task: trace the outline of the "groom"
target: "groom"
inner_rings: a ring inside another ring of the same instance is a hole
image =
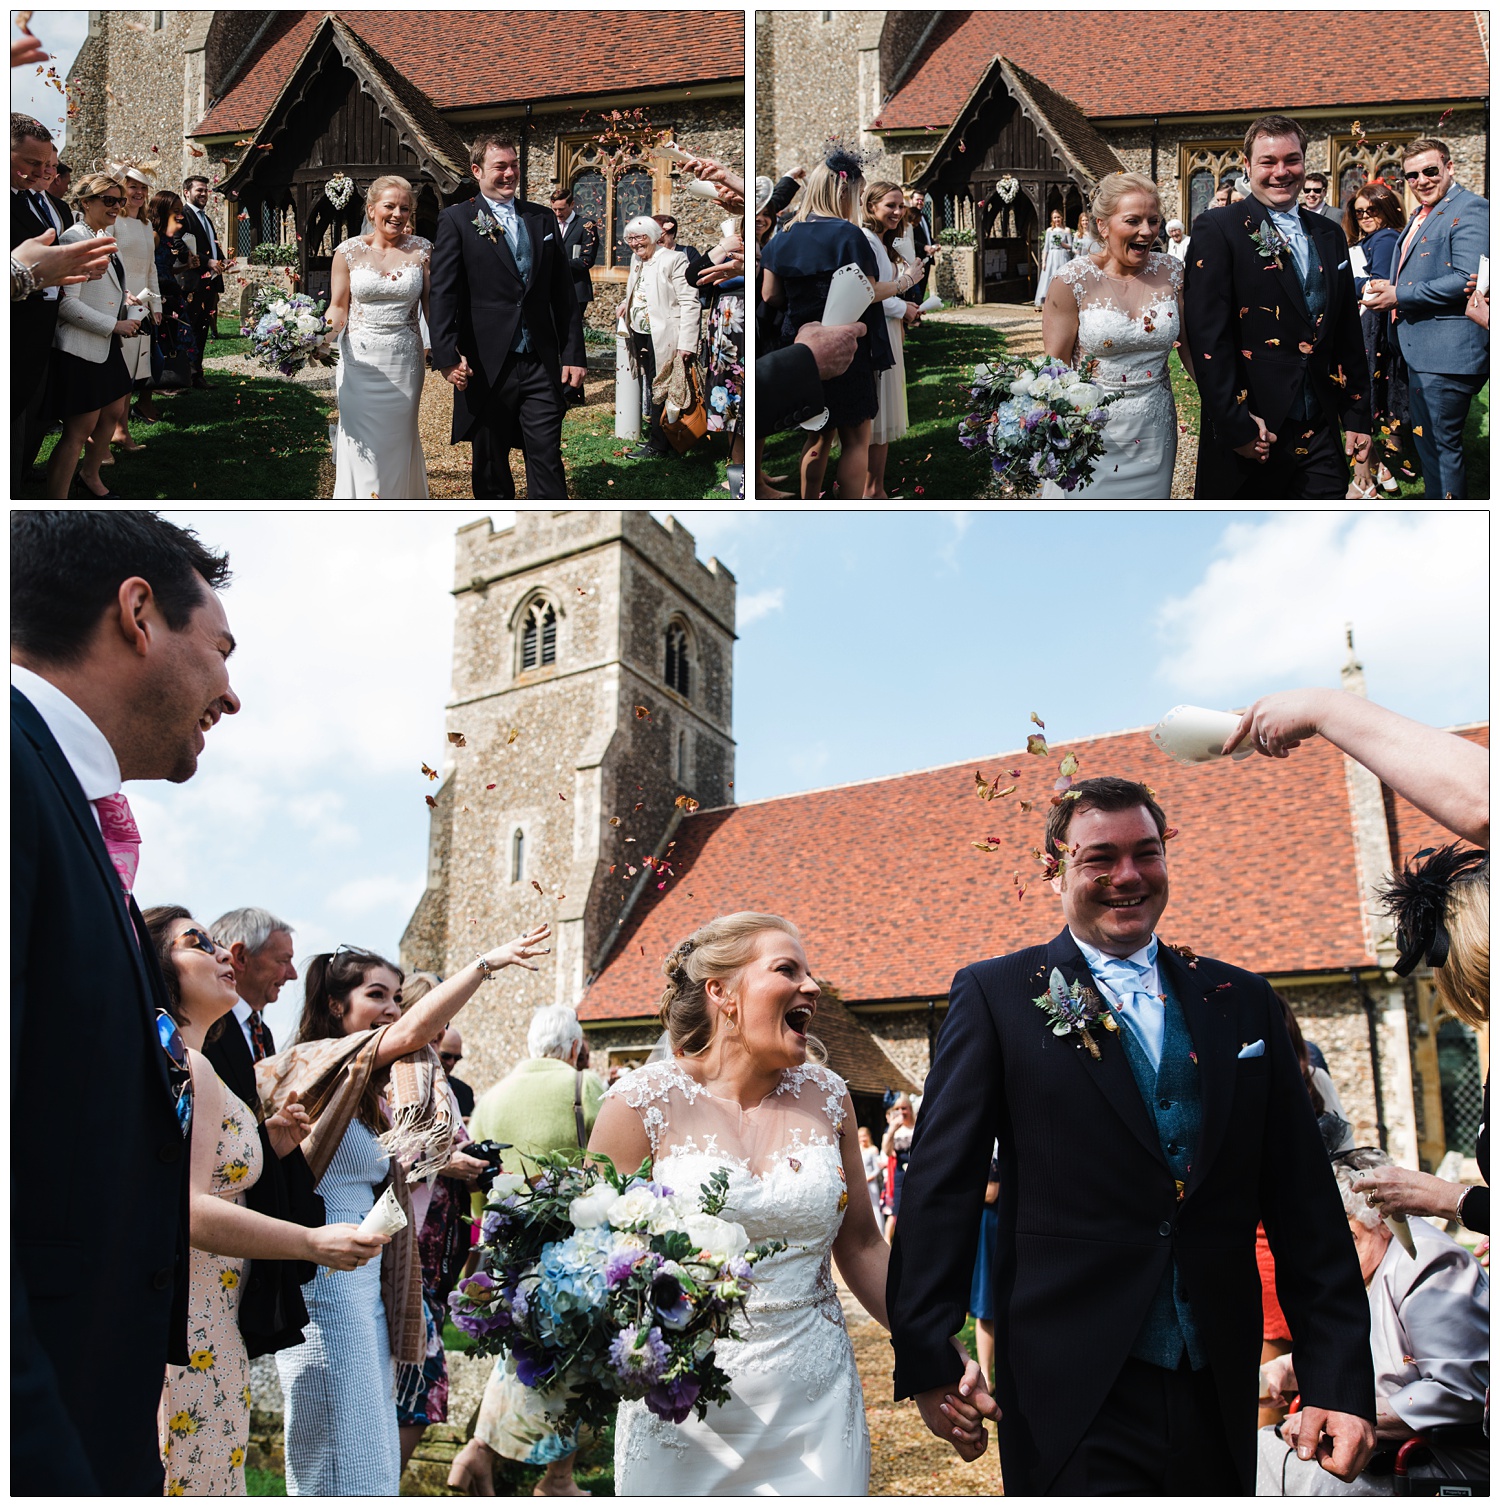
[[[484,133],[472,144],[471,169],[480,190],[473,199],[447,207],[439,218],[430,274],[430,327],[433,364],[455,389],[451,443],[471,440],[473,493],[476,499],[514,499],[508,452],[518,445],[525,455],[529,499],[566,499],[567,487],[561,456],[561,430],[565,407],[562,386],[581,387],[586,373],[582,315],[554,216],[548,209],[519,198],[519,148],[508,138]]]
[[[1251,197],[1200,214],[1194,222],[1185,269],[1183,342],[1203,403],[1194,497],[1201,498],[1344,498],[1349,484],[1345,454],[1363,454],[1370,442],[1369,376],[1347,243],[1337,223],[1298,206],[1305,173],[1306,132],[1296,121],[1274,114],[1255,121],[1244,136]]]
[[[1255,1251],[1257,1222],[1264,1222],[1276,1260],[1278,1294],[1290,1322],[1303,1401],[1305,1453],[1345,1482],[1362,1470],[1373,1447],[1375,1407],[1367,1298],[1337,1189],[1276,997],[1262,977],[1158,943],[1154,929],[1169,900],[1164,814],[1145,785],[1107,776],[1076,783],[1077,799],[1052,808],[1046,850],[1064,866],[1054,883],[1068,926],[1050,943],[971,965],[955,977],[906,1172],[887,1290],[897,1398],[914,1396],[929,1428],[952,1443],[955,1421],[941,1409],[962,1364],[949,1340],[965,1323],[991,1147],[1000,1145],[999,1252],[993,1282],[999,1442],[1005,1494],[1253,1494],[1262,1298]],[[1091,1020],[1087,1035],[1054,1032],[1049,990],[1079,1001]]]

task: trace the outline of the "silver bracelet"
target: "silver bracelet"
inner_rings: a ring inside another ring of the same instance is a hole
[[[32,267],[26,264],[12,254],[11,259],[12,293],[13,301],[26,298],[41,286],[39,278]],[[15,284],[18,279],[20,283],[20,288],[18,293]]]
[[[497,967],[489,964],[485,954],[481,953],[476,958],[476,963],[482,975],[482,981],[488,981],[501,970]]]

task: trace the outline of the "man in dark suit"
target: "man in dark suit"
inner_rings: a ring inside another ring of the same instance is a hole
[[[1050,943],[968,966],[955,977],[908,1163],[887,1288],[898,1397],[913,1396],[933,1432],[952,1441],[955,1421],[940,1410],[962,1367],[949,1338],[963,1325],[992,1143],[1000,1154],[999,1255],[995,1270],[996,1391],[1002,1471],[1007,1494],[1253,1494],[1261,1322],[1255,1227],[1264,1222],[1277,1262],[1277,1288],[1296,1339],[1296,1366],[1312,1440],[1330,1473],[1351,1481],[1373,1449],[1375,1407],[1367,1299],[1335,1184],[1277,999],[1262,977],[1156,943],[1155,926],[1167,903],[1166,818],[1145,785],[1102,777],[1079,782],[1048,819],[1046,841],[1068,927]]]
[[[201,265],[196,283],[197,296],[189,302],[189,314],[197,339],[197,356],[192,385],[196,388],[209,387],[202,365],[210,333],[216,331],[217,307],[225,286],[222,274],[229,264],[208,210],[210,185],[206,177],[193,174],[184,180],[182,197],[184,208],[184,232],[194,236]]]
[[[1237,203],[1204,212],[1194,222],[1184,284],[1184,353],[1203,402],[1194,496],[1200,498],[1344,498],[1348,487],[1347,455],[1365,451],[1372,427],[1367,364],[1347,243],[1338,225],[1297,205],[1305,170],[1306,131],[1288,117],[1266,116],[1251,125],[1244,140],[1251,195]]]
[[[480,189],[475,199],[450,206],[441,213],[431,260],[429,314],[433,364],[455,389],[451,443],[471,441],[473,486],[475,499],[514,499],[508,452],[519,445],[525,457],[528,499],[563,500],[568,494],[561,456],[562,386],[582,387],[586,362],[581,311],[555,219],[547,209],[519,198],[519,154],[514,141],[486,133],[473,144],[470,167]]]
[[[16,1494],[160,1495],[164,1485],[155,1421],[167,1363],[187,1364],[189,1087],[173,1053],[186,1053],[166,1011],[167,990],[131,890],[141,842],[120,785],[129,780],[185,781],[194,774],[206,731],[239,707],[225,667],[235,643],[215,589],[228,580],[227,560],[154,513],[14,511],[11,516],[12,756],[11,837],[12,1122],[21,1137],[12,1160],[12,1491]],[[38,1129],[56,1121],[58,1071],[79,1096],[78,1122],[94,1167],[85,1196],[34,1143]]]
[[[592,301],[594,295],[590,270],[597,262],[600,246],[598,226],[592,220],[585,220],[576,212],[571,189],[563,186],[553,193],[551,207],[558,224],[558,230],[580,308]]]
[[[925,210],[925,193],[920,190],[912,190],[909,195],[909,208],[915,219],[913,225],[913,238],[918,259],[929,259],[935,257],[939,249],[934,242],[931,221]],[[922,278],[909,293],[910,300],[919,303],[925,300],[931,270],[930,265]]]
[[[259,907],[244,907],[219,917],[210,928],[214,939],[230,953],[240,1000],[217,1033],[206,1040],[203,1053],[228,1088],[246,1105],[258,1104],[254,1064],[276,1053],[275,1041],[263,1013],[279,996],[282,984],[296,980],[291,925]],[[255,1258],[249,1263],[239,1310],[239,1324],[250,1358],[302,1343],[308,1315],[300,1288],[317,1274],[313,1264]],[[264,1124],[259,1127],[263,1173],[246,1194],[247,1207],[268,1217],[318,1226],[325,1222],[325,1209],[300,1147],[278,1156]]]

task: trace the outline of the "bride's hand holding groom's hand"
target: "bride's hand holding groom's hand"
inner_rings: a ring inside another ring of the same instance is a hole
[[[441,374],[446,381],[456,388],[462,390],[468,385],[470,370],[465,357],[461,356],[458,365],[443,368]]]
[[[983,1420],[999,1420],[1001,1413],[978,1366],[955,1335],[951,1341],[965,1363],[963,1375],[957,1383],[931,1389],[913,1398],[925,1424],[934,1435],[952,1445],[963,1460],[970,1461],[979,1458],[987,1449],[988,1437]]]
[[[1273,433],[1269,432],[1264,422],[1257,416],[1252,413],[1250,417],[1255,423],[1259,431],[1258,439],[1247,444],[1235,447],[1235,453],[1263,464],[1268,460],[1270,446],[1276,442],[1277,436]]]

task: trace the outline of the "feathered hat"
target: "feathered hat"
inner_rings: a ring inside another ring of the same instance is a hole
[[[1444,921],[1451,892],[1456,882],[1472,875],[1487,874],[1488,853],[1454,843],[1435,849],[1423,849],[1407,861],[1398,875],[1378,892],[1387,914],[1394,920],[1399,956],[1393,970],[1399,976],[1408,976],[1424,959],[1428,967],[1439,968],[1447,961],[1451,941]]]

